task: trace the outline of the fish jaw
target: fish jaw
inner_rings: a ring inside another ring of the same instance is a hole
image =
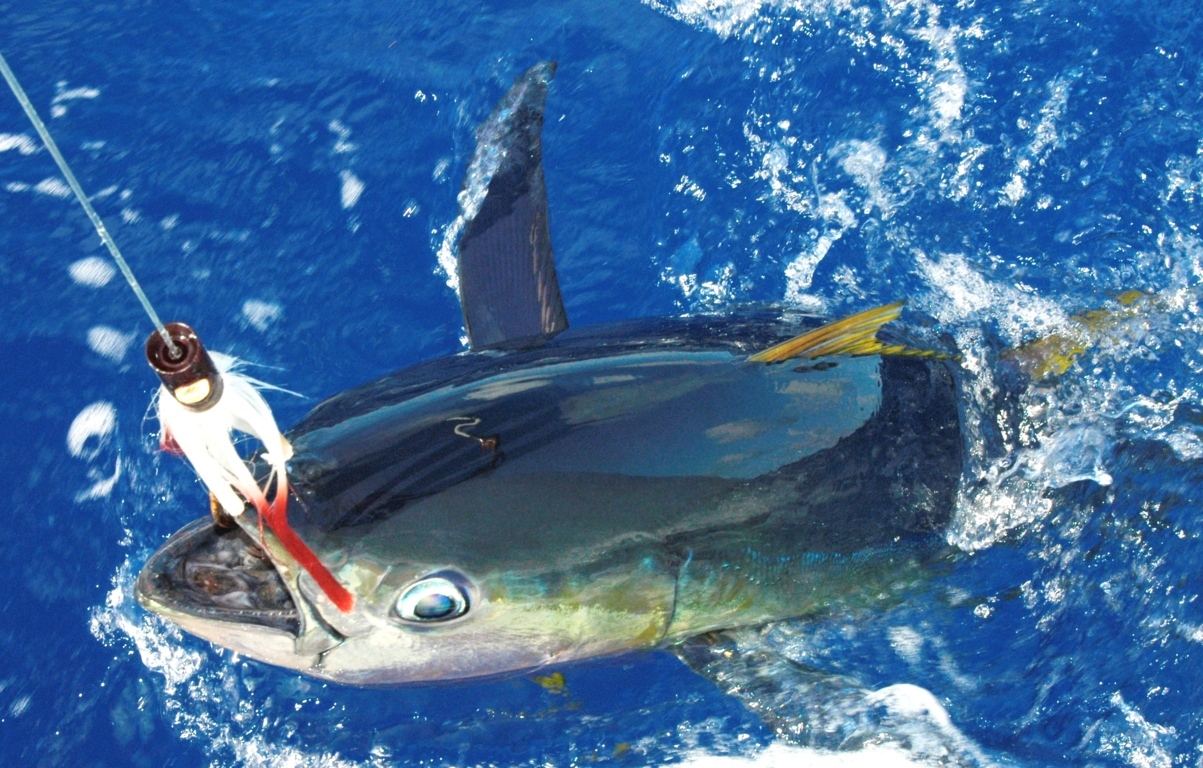
[[[149,596],[139,593],[137,598],[140,605],[147,610],[175,624],[185,631],[202,639],[248,657],[265,663],[300,672],[310,672],[320,659],[319,654],[305,655],[297,653],[297,636],[282,630],[234,622],[208,619],[178,610]]]
[[[214,526],[211,518],[201,518],[177,532],[147,561],[135,584],[135,596],[141,607],[174,623],[191,634],[254,659],[299,671],[306,671],[319,661],[318,652],[297,652],[306,646],[297,641],[306,620],[278,567],[247,533],[239,529],[222,530]],[[321,647],[310,640],[308,648]]]

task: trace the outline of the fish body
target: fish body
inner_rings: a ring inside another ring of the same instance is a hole
[[[357,598],[353,612],[341,613],[267,534],[266,543],[296,610],[295,626],[258,626],[251,634],[277,634],[274,654],[243,642],[243,653],[342,683],[379,684],[459,679],[525,671],[553,663],[666,644],[707,631],[802,615],[833,606],[876,602],[922,575],[921,562],[947,524],[961,470],[961,441],[953,375],[947,361],[912,357],[838,356],[774,366],[748,362],[748,353],[818,323],[812,318],[751,316],[641,322],[564,334],[539,349],[464,355],[430,361],[329,399],[291,430],[292,525]],[[223,621],[188,615],[176,582],[160,574],[183,571],[169,544],[145,569],[139,590],[143,603],[216,642],[231,645]],[[448,580],[468,604],[464,615],[428,622],[403,618],[397,607],[407,591],[431,578]],[[252,540],[259,532],[252,512],[242,522]],[[314,654],[302,651],[320,634]]]
[[[262,520],[250,505],[226,531],[207,518],[185,527],[149,559],[136,582],[139,602],[192,633],[257,659],[337,682],[372,685],[462,680],[531,671],[550,664],[678,643],[702,633],[890,599],[918,580],[950,517],[962,468],[961,434],[953,364],[881,331],[902,309],[896,303],[837,321],[773,312],[646,320],[569,331],[554,268],[539,133],[553,65],[541,63],[519,78],[478,133],[480,143],[467,174],[458,279],[471,352],[424,362],[321,403],[287,434],[287,519]],[[285,449],[256,457],[251,468],[265,486]],[[298,563],[290,552],[311,551],[319,565]],[[283,546],[276,530],[289,530],[293,546]]]

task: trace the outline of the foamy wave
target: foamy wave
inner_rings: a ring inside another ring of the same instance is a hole
[[[244,302],[242,309],[242,316],[245,322],[261,332],[266,332],[272,324],[276,322],[283,314],[282,308],[278,303],[261,301],[256,299],[251,299]]]
[[[227,664],[207,667],[205,654],[185,648],[183,633],[172,624],[142,611],[133,598],[133,586],[136,576],[135,567],[128,558],[114,576],[103,606],[93,609],[89,626],[94,637],[108,647],[132,647],[143,665],[162,677],[167,711],[174,729],[181,738],[201,741],[206,751],[224,764],[229,757],[236,766],[283,768],[350,768],[374,763],[358,763],[340,758],[338,754],[320,750],[306,751],[289,744],[282,738],[278,743],[254,730],[255,714],[251,702],[241,696],[245,686],[233,684],[236,671]]]
[[[88,330],[87,341],[90,348],[99,355],[113,362],[121,362],[127,353],[130,346],[136,339],[136,333],[124,333],[108,326],[96,326]]]
[[[363,192],[365,187],[364,183],[355,174],[348,170],[342,170],[340,174],[341,186],[340,193],[341,205],[344,210],[348,210],[355,206]]]
[[[0,152],[10,151],[14,149],[23,155],[30,155],[39,150],[39,146],[27,136],[20,134],[14,134],[0,133]]]
[[[901,76],[909,78],[927,104],[930,123],[936,135],[919,139],[956,143],[962,138],[959,128],[970,88],[970,79],[960,59],[960,39],[982,39],[986,34],[979,20],[967,28],[940,25],[941,7],[931,0],[905,0],[875,4],[858,4],[849,0],[644,0],[647,5],[670,17],[725,38],[746,37],[759,41],[773,39],[765,30],[774,29],[797,31],[795,20],[800,18],[844,25],[844,33],[858,49],[883,49],[905,61],[918,59],[918,66],[902,68]],[[911,52],[904,38],[917,42],[929,50],[922,55]]]
[[[1011,178],[1001,191],[1000,205],[1015,206],[1028,194],[1027,178],[1035,167],[1044,165],[1051,151],[1063,145],[1064,141],[1057,126],[1066,112],[1071,88],[1082,73],[1074,72],[1067,76],[1054,79],[1049,85],[1049,98],[1041,108],[1039,120],[1033,129],[1029,121],[1021,119],[1019,126],[1021,130],[1031,130],[1032,140],[1020,153]]]
[[[106,645],[129,643],[135,648],[143,664],[163,677],[166,695],[174,695],[179,687],[193,678],[201,668],[204,658],[198,653],[181,647],[182,633],[172,625],[147,614],[137,607],[132,595],[135,572],[128,558],[112,579],[112,587],[106,597],[104,605],[93,610],[89,625],[92,635]],[[190,717],[187,713],[178,717]]]
[[[795,768],[799,766],[812,766],[819,768],[897,768],[931,765],[909,755],[901,749],[890,746],[871,746],[853,752],[833,752],[789,745],[778,742],[753,755],[745,756],[716,755],[703,752],[691,752],[678,764],[692,768]]]

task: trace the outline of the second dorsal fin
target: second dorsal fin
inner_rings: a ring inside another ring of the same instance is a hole
[[[939,352],[913,349],[902,345],[887,345],[878,340],[877,333],[885,324],[900,317],[904,301],[890,304],[864,311],[840,320],[832,322],[764,350],[749,357],[749,361],[755,362],[774,363],[796,358],[816,358],[831,355],[871,355],[876,354],[933,357],[947,357]]]
[[[462,199],[470,199],[475,191],[470,187],[487,182],[487,190],[474,213],[465,212],[466,221],[458,247],[458,272],[460,300],[472,349],[535,345],[567,328],[568,322],[561,298],[549,233],[547,199],[542,166],[541,133],[547,89],[556,69],[553,62],[536,64],[520,77],[498,103],[489,119],[477,129],[478,146],[468,172]]]

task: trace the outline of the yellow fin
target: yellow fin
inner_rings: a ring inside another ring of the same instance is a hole
[[[553,695],[558,695],[563,693],[566,685],[566,680],[563,674],[559,672],[556,672],[546,676],[535,676],[530,679]]]
[[[1076,363],[1079,357],[1103,341],[1119,342],[1124,337],[1129,322],[1165,309],[1164,302],[1156,295],[1137,290],[1130,290],[1113,296],[1119,307],[1091,309],[1071,316],[1069,326],[1062,331],[1032,340],[1016,348],[1004,351],[1001,357],[1012,361],[1035,382],[1042,382],[1060,376]]]
[[[948,357],[938,352],[912,349],[901,345],[887,345],[879,341],[876,336],[881,327],[900,316],[904,302],[896,302],[859,313],[823,326],[776,345],[753,355],[748,358],[752,362],[774,363],[801,357],[812,359],[829,355],[897,355],[931,357]]]

